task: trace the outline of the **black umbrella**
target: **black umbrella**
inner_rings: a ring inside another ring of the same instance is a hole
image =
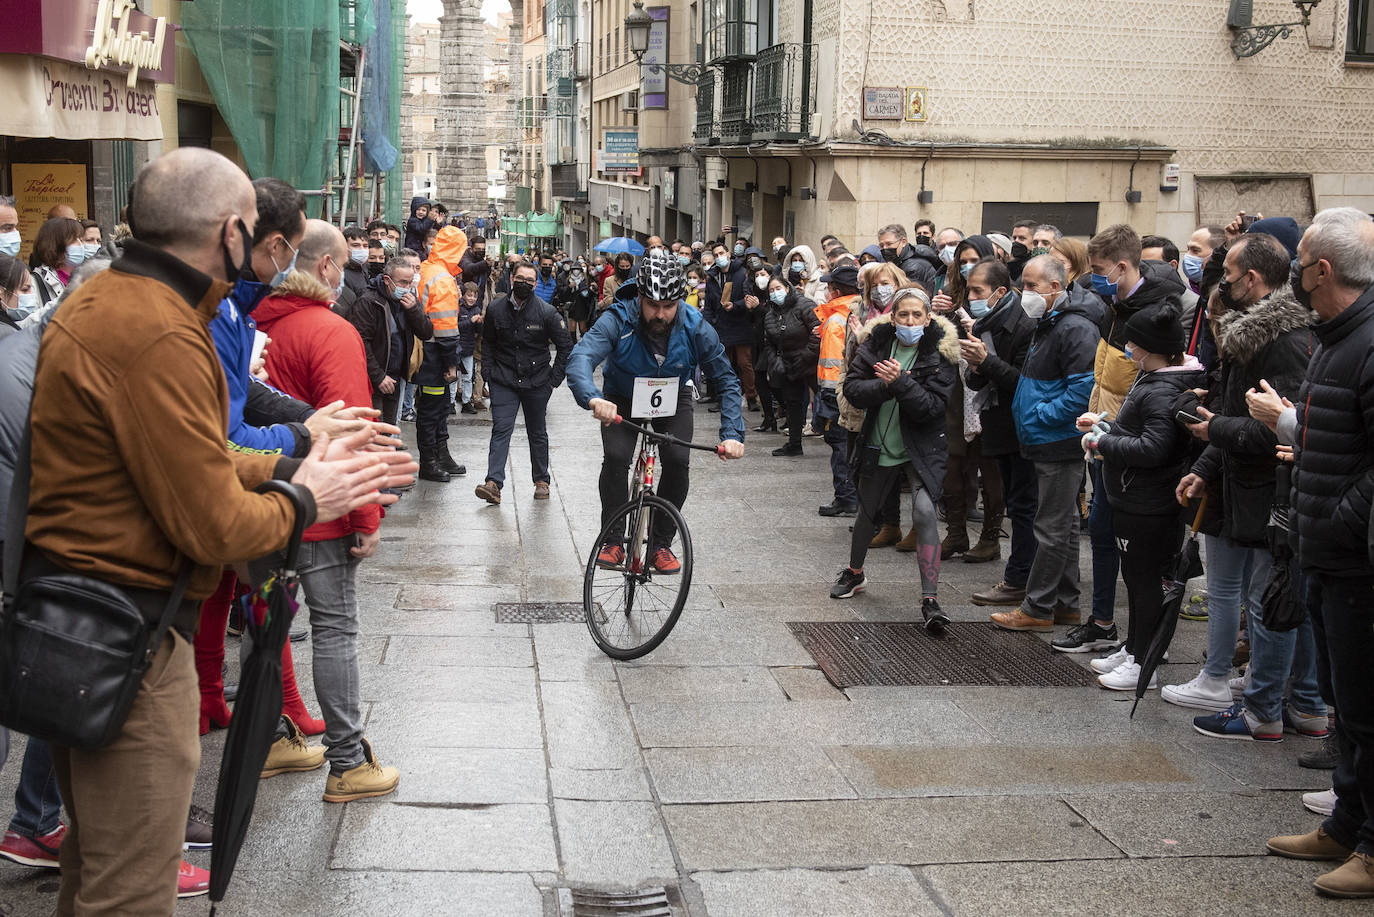
[[[1135,692],[1136,699],[1131,710],[1132,717],[1150,682],[1168,650],[1176,631],[1179,614],[1189,580],[1201,575],[1204,571],[1201,560],[1198,533],[1206,511],[1207,497],[1205,493],[1200,500],[1189,535],[1178,556],[1173,573],[1163,584],[1164,595],[1163,608],[1156,631],[1151,638],[1147,649],[1140,660],[1140,672]]]
[[[282,653],[298,606],[295,598],[298,582],[296,565],[305,523],[305,503],[294,485],[273,479],[257,487],[258,492],[278,492],[290,498],[297,518],[288,543],[283,567],[267,579],[253,598],[253,607],[244,620],[244,628],[252,640],[252,648],[242,667],[237,698],[221,762],[214,813],[209,897],[213,905],[223,900],[251,819],[260,782],[260,775],[281,720],[282,700]]]

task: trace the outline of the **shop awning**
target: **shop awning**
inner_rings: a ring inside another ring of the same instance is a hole
[[[0,106],[0,134],[32,138],[50,137],[71,140],[123,139],[134,140],[158,140],[164,137],[154,82],[140,81],[130,90],[121,74],[107,71],[96,71],[53,59],[26,55],[0,54],[0,84],[6,87],[6,102]]]

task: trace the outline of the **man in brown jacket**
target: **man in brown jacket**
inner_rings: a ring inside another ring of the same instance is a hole
[[[326,522],[368,503],[392,501],[375,492],[409,476],[415,467],[405,453],[362,452],[371,430],[329,444],[323,436],[305,460],[229,452],[226,447],[227,387],[207,326],[249,258],[257,215],[253,187],[236,165],[208,149],[182,148],[148,164],[137,177],[128,209],[135,235],[111,268],[75,293],[52,320],[41,343],[32,410],[32,476],[24,576],[60,568],[74,570],[121,585],[153,621],[165,604],[184,558],[195,564],[183,604],[146,675],[119,739],[96,751],[53,746],[54,763],[70,821],[61,851],[62,884],[55,912],[60,915],[170,915],[174,909],[185,820],[199,758],[197,685],[190,643],[200,602],[216,588],[223,565],[253,559],[284,546],[294,521],[290,504],[280,495],[255,495],[253,487],[270,478],[290,479],[314,497],[308,522]]]

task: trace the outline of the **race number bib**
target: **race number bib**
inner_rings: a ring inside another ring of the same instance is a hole
[[[631,417],[637,419],[667,417],[675,415],[677,407],[680,380],[676,377],[664,378],[636,377],[634,383],[631,410]]]

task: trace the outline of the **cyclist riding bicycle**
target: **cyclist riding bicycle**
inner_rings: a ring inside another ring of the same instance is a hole
[[[636,440],[636,431],[614,424],[616,415],[631,417],[636,380],[675,379],[676,407],[671,416],[654,417],[646,425],[687,443],[693,435],[693,402],[687,385],[698,365],[721,396],[720,429],[721,459],[737,459],[743,456],[744,431],[740,386],[715,330],[695,310],[684,306],[685,273],[674,255],[662,250],[651,250],[642,258],[635,279],[620,286],[611,305],[573,349],[567,363],[567,380],[577,402],[602,422],[603,463],[599,480],[603,528],[628,498],[628,472]],[[661,451],[663,466],[658,493],[681,510],[689,488],[689,451],[685,446],[665,445]],[[681,565],[668,546],[672,538],[671,519],[656,519],[650,554],[655,572],[662,574],[678,573]],[[615,568],[625,559],[623,544],[602,544],[597,564]],[[604,392],[596,387],[592,372],[604,362]]]

